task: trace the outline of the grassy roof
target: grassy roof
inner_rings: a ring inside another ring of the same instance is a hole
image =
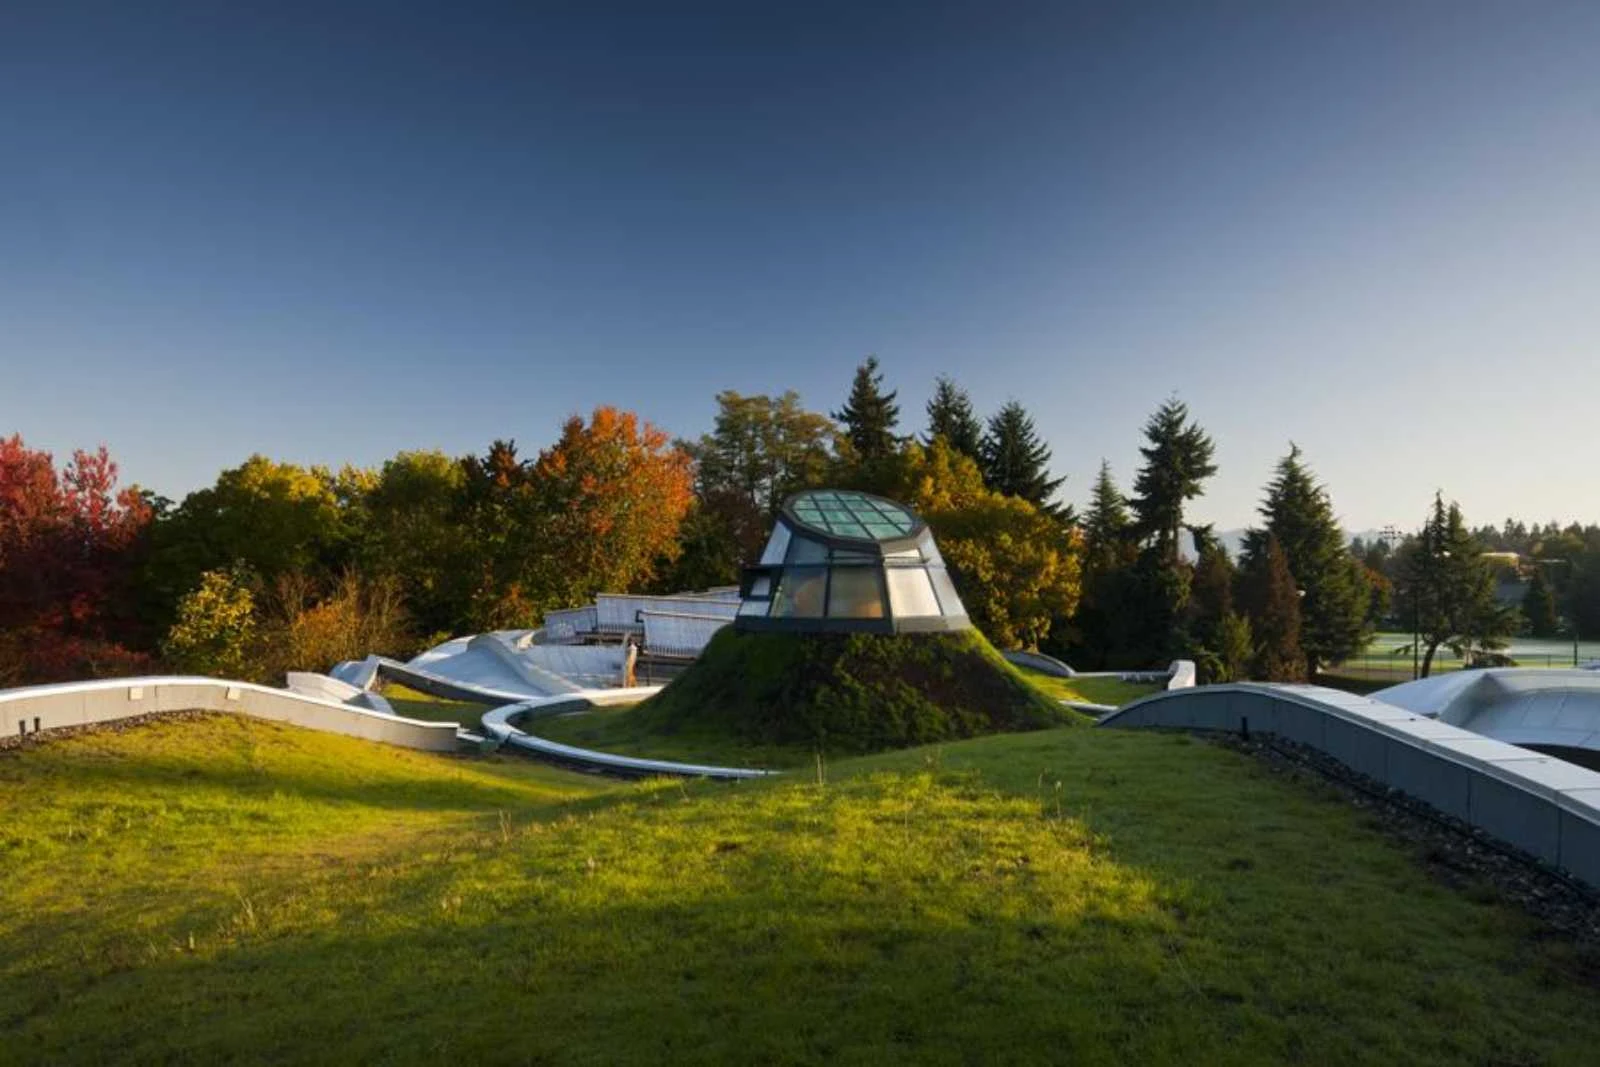
[[[1435,881],[1419,858],[1331,793],[1272,775],[1246,756],[1180,736],[1080,729],[1012,734],[828,765],[827,776],[744,784],[610,783],[507,759],[471,760],[423,754],[222,715],[37,743],[0,756],[0,987],[0,1062],[790,1062],[1381,1063],[1590,1062],[1600,1039],[1594,956],[1500,904],[1483,887]]]
[[[832,753],[857,753],[1079,721],[1007,663],[976,631],[918,634],[754,633],[727,627],[720,631],[693,664],[661,693],[635,709],[634,718],[662,733],[719,731],[750,744],[804,746]]]

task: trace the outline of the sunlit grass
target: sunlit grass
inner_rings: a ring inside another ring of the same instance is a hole
[[[637,705],[620,705],[523,720],[519,726],[538,737],[570,745],[629,756],[710,765],[778,769],[799,766],[813,761],[816,753],[809,746],[750,743],[705,729],[680,729],[666,734],[656,719],[636,713]]]
[[[41,744],[0,758],[0,1001],[0,1062],[646,1062],[1531,1063],[1590,1062],[1599,1037],[1592,964],[1515,912],[1431,880],[1413,857],[1320,787],[1277,779],[1246,757],[1180,736],[1074,729],[1008,735],[815,767],[776,782],[611,784],[518,762],[431,756],[255,722],[216,717]]]
[[[1025,667],[1019,667],[1030,683],[1058,700],[1118,706],[1162,690],[1161,685],[1125,681],[1115,677],[1083,677],[1063,678]]]
[[[415,719],[452,722],[474,729],[480,726],[482,714],[491,709],[486,705],[470,702],[445,699],[415,690],[394,682],[386,682],[380,691],[399,716]]]

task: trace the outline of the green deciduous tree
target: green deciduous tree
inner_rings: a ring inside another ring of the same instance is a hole
[[[253,577],[237,568],[204,572],[194,589],[179,599],[177,618],[162,642],[162,654],[170,666],[181,672],[226,679],[259,680],[263,677],[256,658],[257,619],[252,589]]]
[[[983,427],[976,416],[969,396],[948,377],[939,376],[934,394],[927,404],[928,428],[924,443],[931,444],[934,439],[941,436],[957,451],[975,459],[979,458]]]
[[[146,610],[166,628],[180,597],[198,586],[203,573],[243,565],[267,582],[292,570],[329,578],[349,564],[361,524],[356,498],[367,480],[352,472],[334,473],[322,467],[305,468],[255,455],[238,467],[222,471],[213,487],[190,493],[178,507],[155,524],[145,586],[149,599]]]
[[[466,522],[466,473],[463,462],[437,451],[402,452],[385,462],[365,500],[366,530],[358,556],[363,571],[372,576],[389,575],[397,581],[421,630],[428,633],[456,629],[466,624],[472,589],[472,546]]]
[[[1249,531],[1245,537],[1244,558],[1252,561],[1264,551],[1268,538],[1275,537],[1282,548],[1295,583],[1302,592],[1300,643],[1309,677],[1314,677],[1320,666],[1341,662],[1366,645],[1369,635],[1367,612],[1371,592],[1362,565],[1347,551],[1344,535],[1338,524],[1326,489],[1317,483],[1302,459],[1299,447],[1291,444],[1290,452],[1280,460],[1261,506],[1263,528]]]
[[[1032,419],[1020,403],[1011,400],[990,418],[980,443],[979,457],[986,484],[994,491],[1025,500],[1048,514],[1055,514],[1058,508],[1051,500],[1065,479],[1050,477],[1049,466],[1051,451],[1038,436]]]

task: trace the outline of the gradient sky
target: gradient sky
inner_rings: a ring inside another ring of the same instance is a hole
[[[938,373],[954,375],[985,414],[1012,397],[1029,407],[1080,503],[1102,456],[1129,482],[1145,416],[1176,392],[1217,439],[1220,471],[1194,515],[1227,528],[1251,522],[1261,486],[1291,438],[1301,444],[1350,528],[1419,524],[1436,487],[1462,503],[1471,522],[1600,516],[1600,3],[1581,3],[845,4],[687,6],[311,4],[9,3],[0,6],[0,430],[56,451],[106,442],[130,479],[177,497],[256,451],[299,462],[372,464],[406,447],[471,452],[504,435],[535,453],[568,414],[613,402],[685,436],[708,429],[717,390],[798,391],[811,408],[836,409],[862,356],[877,353],[913,430]]]

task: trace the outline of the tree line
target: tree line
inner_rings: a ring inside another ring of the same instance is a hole
[[[1279,462],[1236,561],[1208,526],[1189,523],[1184,512],[1216,472],[1213,440],[1176,397],[1161,404],[1142,427],[1141,463],[1126,494],[1103,461],[1082,515],[1059,498],[1065,480],[1050,471],[1051,452],[1024,406],[1011,400],[983,419],[956,380],[938,378],[919,433],[902,429],[900,405],[875,357],[858,366],[841,405],[827,414],[806,409],[798,395],[719,394],[713,427],[697,438],[675,440],[634,414],[607,407],[565,421],[555,442],[526,458],[513,440],[494,440],[481,455],[401,452],[374,469],[303,467],[255,455],[177,503],[118,483],[116,465],[104,450],[77,453],[62,467],[15,436],[0,442],[0,685],[172,668],[275,681],[286,668],[319,668],[375,650],[402,657],[446,635],[535,625],[546,611],[584,603],[601,591],[663,592],[731,584],[758,555],[784,498],[797,491],[828,486],[870,491],[909,503],[929,522],[972,619],[998,646],[1044,648],[1086,669],[1141,668],[1192,657],[1206,680],[1309,678],[1361,650],[1376,626],[1408,616],[1422,635],[1428,665],[1440,647],[1484,655],[1519,624],[1541,633],[1575,623],[1600,633],[1600,529],[1521,527],[1473,531],[1440,496],[1419,532],[1398,541],[1346,544],[1329,495],[1295,445]],[[1522,615],[1497,607],[1487,548],[1509,543],[1537,561]]]

